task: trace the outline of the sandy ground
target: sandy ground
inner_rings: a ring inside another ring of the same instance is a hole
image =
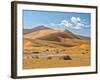
[[[24,53],[23,60],[23,69],[27,69],[42,68],[48,68],[63,67],[74,67],[85,66],[89,66],[91,65],[90,61],[91,63],[90,57],[91,55],[90,48],[91,50],[90,46],[90,42],[87,40],[71,39],[65,39],[65,40],[60,42],[52,41],[36,40],[25,39],[24,42],[24,51],[23,55]],[[42,54],[44,52],[48,52],[50,54],[69,54],[67,55],[71,57],[71,60],[66,60],[57,58],[47,59],[49,58],[44,58],[37,56],[40,58],[33,58],[31,55],[31,57],[27,57],[28,55],[30,56],[30,53],[34,53],[32,52],[39,52],[36,54]],[[28,54],[27,56],[24,54]],[[26,56],[27,58],[25,58]]]
[[[73,59],[71,60],[66,60],[54,58],[50,59],[44,58],[35,59],[37,58],[29,58],[22,60],[24,61],[23,64],[23,68],[26,69],[39,68],[47,68],[60,67],[73,67],[86,66],[90,66],[91,65],[90,60],[90,54],[89,53],[87,54],[72,54],[68,55]]]

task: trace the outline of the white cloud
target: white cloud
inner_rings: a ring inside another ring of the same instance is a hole
[[[76,26],[76,27],[73,28],[76,29],[78,30],[83,28],[79,27],[81,26]]]
[[[62,19],[61,24],[68,24],[68,21],[67,20],[63,20]]]
[[[64,26],[69,27],[73,25],[68,21],[66,20],[63,20],[59,23],[50,23],[51,26]]]
[[[89,25],[84,25],[85,28],[89,28],[91,26]]]
[[[86,26],[82,23],[77,23],[76,26],[80,26],[81,27]]]
[[[56,26],[58,24],[50,23],[51,26]]]
[[[77,21],[81,22],[80,21],[82,20],[78,17],[77,16]]]
[[[57,27],[62,26],[68,27],[73,29],[77,29],[77,30],[85,28],[90,27],[90,25],[85,24],[80,17],[74,17],[74,16],[69,19],[71,20],[63,20],[59,23],[51,23],[50,26],[59,26]]]
[[[72,27],[75,29],[82,29],[84,25],[85,24],[78,23],[74,26]]]
[[[65,20],[62,20],[61,23],[61,25],[63,25],[67,27],[71,27],[72,25],[69,21]]]
[[[70,21],[75,24],[77,24],[78,22],[82,22],[81,21],[80,17],[71,17]]]
[[[73,28],[76,29],[81,29],[90,27],[90,25],[85,24],[88,22],[84,22],[80,17],[71,17],[71,19],[70,20],[73,25]]]

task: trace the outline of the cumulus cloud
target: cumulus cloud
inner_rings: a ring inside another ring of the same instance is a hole
[[[71,27],[72,25],[69,21],[65,20],[62,20],[60,24],[66,26],[67,27]]]
[[[71,19],[70,19],[72,23],[77,24],[77,23],[82,21],[81,20],[79,17],[71,17]]]
[[[50,23],[50,26],[64,26],[69,27],[73,25],[68,21],[66,20],[63,20],[59,23]]]
[[[69,19],[71,20],[63,20],[59,23],[51,23],[50,26],[59,26],[57,27],[62,26],[68,27],[73,29],[77,29],[77,30],[85,28],[90,27],[89,23],[88,26],[85,21],[84,23],[80,17],[75,17],[73,16]]]

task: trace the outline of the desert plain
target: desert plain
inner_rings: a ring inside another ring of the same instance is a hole
[[[27,69],[42,68],[47,68],[64,67],[75,67],[86,66],[90,66],[91,64],[91,52],[90,38],[88,37],[83,36],[74,34],[74,33],[66,29],[67,30],[57,30],[51,29],[42,25],[32,29],[24,29],[23,40],[23,69]]]

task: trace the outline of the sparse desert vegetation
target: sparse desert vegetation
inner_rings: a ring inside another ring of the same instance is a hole
[[[83,66],[87,66],[91,65],[90,60],[90,39],[88,38],[76,35],[71,32],[67,30],[54,30],[46,28],[42,28],[42,31],[41,29],[34,31],[29,32],[25,33],[23,38],[24,42],[24,49],[23,47],[24,51],[23,66],[24,69],[39,68],[43,68],[60,67],[72,67]]]

